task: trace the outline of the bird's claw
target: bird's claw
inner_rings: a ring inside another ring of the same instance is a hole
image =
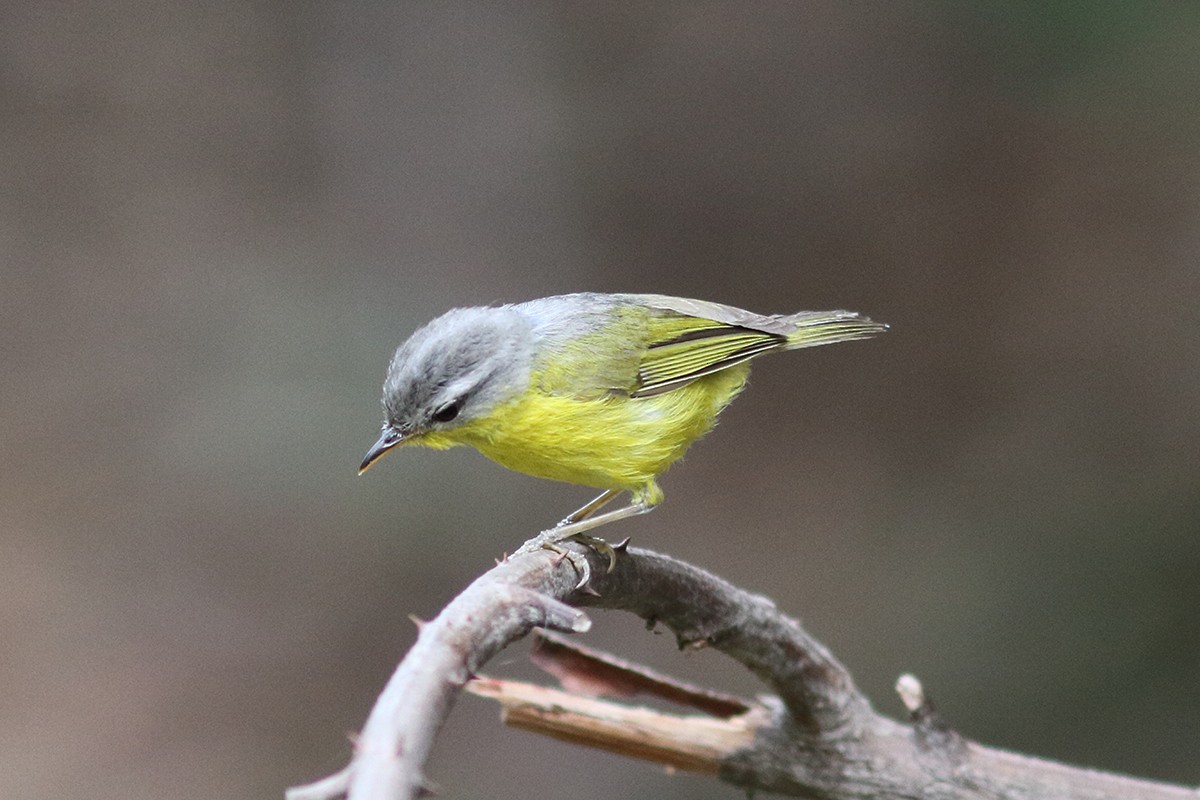
[[[618,554],[626,552],[630,540],[628,537],[614,545],[602,539],[583,533],[569,534],[562,537],[555,537],[553,529],[545,533],[541,546],[560,555],[558,563],[568,558],[582,578],[574,589],[581,590],[588,586],[591,577],[590,566],[587,559],[577,560],[571,552],[559,546],[559,542],[573,540],[591,548],[602,556],[606,556],[608,560],[607,574],[615,570]]]
[[[628,544],[628,538],[614,546],[602,539],[585,534],[580,533],[571,535],[565,538],[573,539],[591,548],[599,554],[608,558],[609,564],[606,572],[611,573],[615,567],[618,552],[624,552]]]
[[[573,589],[576,591],[587,591],[591,578],[591,572],[590,565],[586,558],[581,558],[576,554],[558,545],[556,539],[546,538],[541,544],[542,548],[553,552],[557,554],[556,566],[561,564],[563,560],[569,560],[572,566],[580,576],[580,580]],[[590,592],[595,593],[594,589]]]

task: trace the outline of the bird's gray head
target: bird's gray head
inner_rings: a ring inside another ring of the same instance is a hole
[[[382,434],[361,465],[360,473],[395,445],[433,431],[450,431],[490,413],[499,404],[517,396],[528,387],[533,353],[533,333],[526,319],[510,307],[453,309],[417,330],[393,355],[384,383],[382,401],[385,417]]]

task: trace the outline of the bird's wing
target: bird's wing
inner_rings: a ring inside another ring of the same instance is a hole
[[[639,294],[576,294],[540,299],[516,307],[529,318],[540,340],[535,375],[540,389],[552,394],[597,397],[616,392],[633,397],[648,397],[667,392],[771,350],[795,348],[865,336],[886,328],[848,311],[804,312],[787,315],[762,315],[723,304],[661,295]]]
[[[662,313],[652,313],[647,322],[647,345],[640,358],[637,385],[629,395],[633,397],[647,397],[670,391],[703,377],[787,344],[786,335],[735,321],[742,320],[751,324],[758,321],[773,322],[773,320],[726,306],[665,297],[674,307],[656,304],[652,306]],[[701,312],[704,316],[694,316],[679,306]]]

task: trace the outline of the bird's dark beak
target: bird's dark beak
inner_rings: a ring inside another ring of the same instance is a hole
[[[368,450],[360,466],[358,474],[362,474],[384,455],[396,446],[402,443],[407,437],[389,425],[384,425],[380,437]]]

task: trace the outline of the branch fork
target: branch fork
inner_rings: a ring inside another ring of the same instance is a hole
[[[902,675],[896,687],[911,719],[905,724],[877,714],[842,664],[821,644],[765,597],[746,592],[695,566],[640,548],[626,548],[610,572],[607,557],[572,541],[559,544],[569,557],[542,549],[536,538],[475,581],[427,624],[385,687],[358,738],[348,767],[325,779],[287,791],[288,800],[400,800],[424,796],[431,788],[422,771],[437,731],[462,689],[500,703],[507,724],[685,770],[713,774],[745,790],[824,798],[927,798],[931,800],[1200,800],[1197,790],[1074,767],[986,747],[964,739],[937,713],[917,678]],[[645,668],[578,646],[545,631],[576,635],[590,629],[587,606],[626,610],[672,630],[680,647],[712,647],[743,663],[775,694],[750,701],[684,684]],[[498,650],[536,630],[540,633],[533,659],[562,682],[563,690],[475,675]],[[614,702],[640,695],[682,706],[688,713],[668,712]]]

